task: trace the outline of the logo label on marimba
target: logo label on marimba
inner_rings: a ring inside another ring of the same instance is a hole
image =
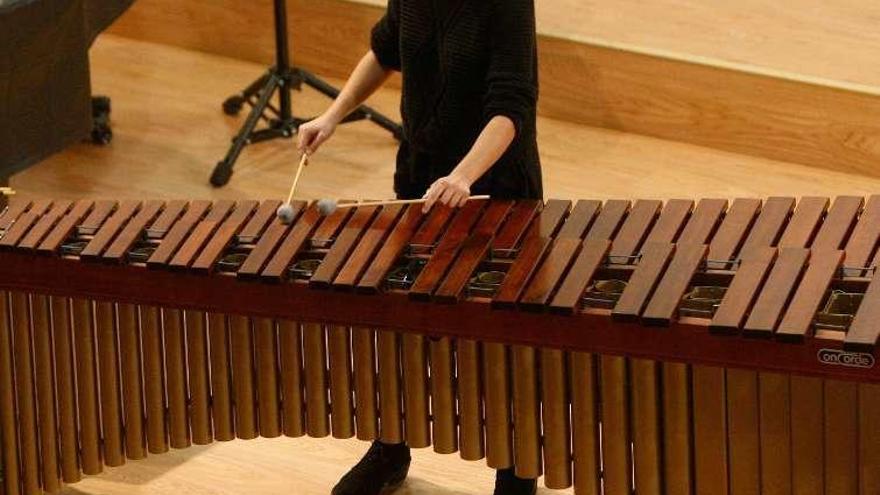
[[[832,349],[823,349],[818,352],[818,358],[820,362],[824,364],[867,369],[873,368],[875,364],[875,360],[873,355],[865,353],[849,352]]]

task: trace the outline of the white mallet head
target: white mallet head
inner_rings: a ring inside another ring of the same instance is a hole
[[[338,204],[336,200],[328,199],[322,199],[317,202],[317,208],[319,212],[322,216],[329,216],[337,210]]]
[[[287,203],[278,208],[276,212],[277,217],[280,219],[282,223],[286,225],[291,223],[294,219],[295,215],[294,209],[291,204]]]

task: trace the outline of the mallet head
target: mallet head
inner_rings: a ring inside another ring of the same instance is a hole
[[[335,212],[338,207],[338,204],[336,200],[328,199],[322,199],[317,202],[317,208],[319,212],[323,216],[328,216]]]
[[[294,208],[288,203],[279,207],[276,212],[277,217],[281,220],[282,223],[286,225],[291,223],[294,220],[295,214]]]

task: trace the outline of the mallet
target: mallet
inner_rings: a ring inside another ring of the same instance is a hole
[[[295,213],[291,203],[301,175],[304,167],[308,160],[308,153],[303,153],[296,172],[289,194],[287,201],[278,208],[276,212],[277,217],[285,224],[291,223],[294,219]]]
[[[322,199],[317,202],[317,209],[322,216],[328,216],[340,208],[379,206],[418,204],[424,203],[428,200],[423,199],[399,200],[371,201],[348,203],[339,204],[337,200],[329,199]],[[468,201],[475,200],[480,200],[491,199],[488,195],[469,196]]]

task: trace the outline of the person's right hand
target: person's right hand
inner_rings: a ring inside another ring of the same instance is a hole
[[[298,141],[297,148],[302,153],[312,154],[318,150],[320,146],[332,136],[338,124],[336,120],[326,115],[321,116],[301,125],[298,130]]]

